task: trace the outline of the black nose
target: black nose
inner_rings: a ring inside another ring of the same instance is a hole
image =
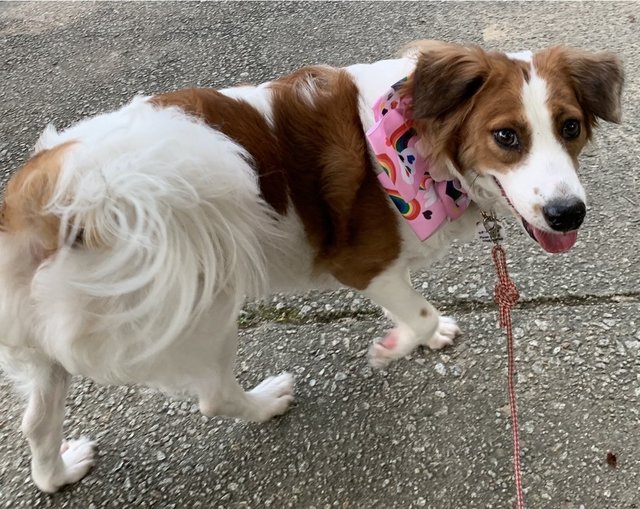
[[[552,229],[557,231],[566,232],[578,229],[582,223],[586,214],[586,205],[580,200],[575,198],[567,200],[557,200],[550,202],[543,207],[543,214],[547,223]]]

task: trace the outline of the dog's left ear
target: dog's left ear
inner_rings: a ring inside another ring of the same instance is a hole
[[[480,48],[463,46],[435,41],[421,41],[415,48],[419,54],[415,70],[413,75],[407,84],[406,92],[412,96],[414,118],[433,118],[440,117],[465,105],[480,89],[490,73],[485,54]]]
[[[587,113],[595,117],[610,122],[619,123],[622,118],[621,98],[624,75],[622,64],[616,55],[610,52],[590,52],[566,48],[565,53],[566,61],[578,100]]]

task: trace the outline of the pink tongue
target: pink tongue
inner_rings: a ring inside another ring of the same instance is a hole
[[[551,233],[545,232],[529,224],[533,232],[535,238],[545,251],[552,253],[561,253],[569,250],[574,245],[577,240],[577,231],[574,231],[566,233]]]

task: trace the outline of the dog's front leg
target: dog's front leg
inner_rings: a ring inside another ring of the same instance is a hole
[[[395,322],[397,326],[388,333],[383,340],[372,345],[369,352],[370,363],[375,367],[382,367],[392,361],[408,354],[420,345],[426,345],[433,349],[438,349],[453,343],[453,339],[461,332],[453,319],[442,316],[425,298],[412,288],[406,268],[397,266],[384,272],[372,280],[363,293],[376,303],[384,308]]]
[[[33,380],[26,411],[22,423],[22,430],[28,440],[32,453],[31,470],[32,477],[37,487],[46,492],[54,492],[64,485],[75,482],[84,477],[94,464],[94,443],[86,439],[63,441],[63,424],[65,409],[65,401],[70,380],[70,374],[59,365],[51,365],[38,372],[37,377]]]

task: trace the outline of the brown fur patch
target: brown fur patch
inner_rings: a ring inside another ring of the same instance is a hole
[[[410,93],[413,99],[414,118],[441,118],[456,110],[473,97],[483,85],[489,73],[489,68],[487,54],[479,48],[459,46],[431,40],[430,44],[421,46],[422,53],[418,59],[415,70],[405,87],[406,92]]]
[[[151,100],[161,106],[176,106],[199,117],[240,144],[252,155],[264,198],[280,214],[285,214],[289,198],[302,221],[309,241],[316,251],[316,265],[319,270],[328,271],[342,283],[362,290],[398,256],[400,249],[400,236],[395,212],[377,180],[358,112],[359,91],[346,72],[323,66],[317,66],[299,70],[272,83],[273,128],[258,111],[245,101],[228,97],[216,91],[207,89],[190,89],[157,96]]]
[[[54,192],[65,153],[75,142],[71,141],[59,145],[53,148],[41,151],[32,156],[12,177],[6,187],[0,222],[0,228],[4,231],[10,233],[29,233],[40,244],[37,248],[45,258],[57,249],[60,224],[58,217],[45,211],[46,206]]]
[[[303,222],[308,238],[317,252],[317,266],[328,271],[343,284],[359,289],[366,288],[372,279],[386,269],[400,252],[400,239],[396,214],[378,182],[361,123],[358,107],[359,95],[357,87],[346,72],[325,67],[309,67],[273,83],[273,107],[275,130],[284,157],[282,161],[286,172],[292,202]]]
[[[421,46],[422,53],[418,59],[415,73],[408,81],[403,92],[413,97],[416,128],[421,135],[438,173],[446,172],[446,160],[452,161],[462,173],[467,168],[479,169],[488,167],[505,172],[526,155],[530,147],[531,135],[523,107],[521,97],[523,82],[529,78],[529,68],[526,62],[512,60],[500,53],[485,52],[481,49],[442,43]],[[520,148],[513,150],[505,150],[497,145],[493,138],[493,131],[504,128],[515,129],[520,141]]]

